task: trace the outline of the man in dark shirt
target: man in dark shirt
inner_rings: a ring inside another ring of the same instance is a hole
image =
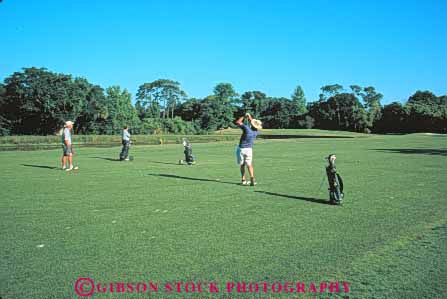
[[[235,124],[242,129],[243,132],[236,152],[237,158],[237,162],[240,167],[241,174],[242,180],[242,185],[247,185],[256,186],[256,181],[254,175],[253,162],[252,164],[253,154],[253,149],[254,141],[259,134],[259,130],[262,129],[262,122],[253,118],[248,112],[245,116],[242,116],[236,120],[235,119]],[[245,166],[247,167],[250,177],[250,183],[247,182],[245,174]],[[250,122],[250,126],[245,125],[243,122],[245,117]]]

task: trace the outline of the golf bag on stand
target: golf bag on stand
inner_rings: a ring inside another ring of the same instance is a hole
[[[333,153],[327,157],[328,162],[328,166],[326,168],[326,173],[328,181],[329,186],[328,191],[329,189],[329,195],[330,201],[332,204],[336,204],[338,205],[342,204],[343,198],[344,198],[343,187],[343,181],[341,177],[337,172],[335,164],[336,157]]]
[[[191,144],[190,144],[188,139],[187,138],[183,138],[184,153],[185,157],[184,160],[180,160],[179,163],[179,164],[183,164],[192,165],[196,163],[195,158],[193,154],[192,153],[192,149]]]

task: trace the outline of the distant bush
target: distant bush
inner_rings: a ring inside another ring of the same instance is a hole
[[[159,118],[147,118],[143,119],[140,127],[134,128],[133,127],[132,131],[138,134],[155,134],[157,135],[165,133],[180,134],[197,134],[199,131],[195,123],[188,121],[184,121],[179,117],[175,117],[167,119]]]

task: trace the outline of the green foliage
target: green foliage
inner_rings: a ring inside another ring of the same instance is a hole
[[[266,103],[265,107],[261,112],[261,119],[265,128],[273,128],[277,129],[288,128],[291,120],[290,115],[290,111],[294,108],[293,102],[286,98],[269,98]]]
[[[109,116],[109,112],[108,108],[107,100],[104,94],[104,90],[98,85],[93,85],[86,83],[87,87],[87,93],[85,99],[85,104],[84,108],[80,114],[76,119],[74,129],[76,133],[85,134],[91,132],[99,134],[106,134],[108,130],[107,129],[107,120]]]
[[[186,121],[191,121],[193,122],[199,120],[201,116],[203,107],[203,103],[204,102],[199,99],[191,98],[178,105],[175,114],[181,116],[182,119]]]
[[[135,105],[132,104],[132,95],[118,86],[111,86],[104,90],[101,86],[91,84],[84,78],[74,78],[70,75],[54,73],[42,68],[25,68],[20,72],[15,72],[0,84],[0,135],[21,135],[25,134],[50,135],[59,130],[67,119],[75,122],[75,134],[118,134],[124,125],[130,126],[133,132],[151,134],[185,132],[198,134],[232,127],[235,118],[248,112],[263,122],[265,128],[318,128],[332,130],[346,130],[358,132],[434,132],[447,133],[447,96],[437,96],[429,91],[418,91],[408,99],[406,105],[393,103],[382,108],[381,102],[383,95],[370,86],[351,85],[349,94],[340,83],[322,86],[318,101],[307,103],[302,87],[298,85],[294,90],[290,99],[270,97],[261,91],[245,91],[238,99],[238,94],[230,83],[220,83],[215,86],[212,94],[202,99],[186,98],[186,93],[180,87],[180,82],[168,79],[160,79],[140,85],[137,93]]]
[[[334,93],[334,95],[327,99],[312,103],[308,106],[309,112],[309,116],[315,120],[315,127],[320,128],[334,130],[346,130],[359,132],[363,132],[367,126],[367,115],[363,106],[355,95],[350,93]]]
[[[306,105],[306,100],[303,89],[299,84],[294,91],[292,95],[292,99],[293,105],[291,113],[293,115],[297,115],[297,116],[305,114],[307,112]]]
[[[233,103],[238,95],[235,91],[231,83],[220,83],[215,86],[213,91],[215,96],[220,100],[223,101],[227,101],[231,103]]]
[[[376,124],[374,128],[376,132],[383,133],[389,132],[390,133],[405,133],[409,115],[409,109],[405,106],[398,102],[394,102],[384,106],[381,112],[382,116],[380,120]]]
[[[243,93],[241,97],[241,103],[242,105],[241,110],[239,114],[241,114],[250,113],[253,117],[258,118],[259,118],[261,114],[266,108],[268,104],[268,100],[266,94],[260,91],[248,91],[244,93]]]
[[[86,86],[79,86],[77,81],[72,79],[71,75],[58,74],[50,72],[43,68],[26,68],[21,72],[16,72],[5,79],[4,91],[0,105],[3,121],[9,124],[11,134],[51,134],[57,131],[66,120],[75,120],[81,113],[85,107],[86,95],[88,91]]]
[[[330,85],[326,85],[322,87],[321,88],[322,93],[319,95],[319,99],[320,101],[324,101],[328,100],[328,98],[332,97],[338,94],[343,90],[343,86],[338,84],[334,84]]]
[[[438,132],[447,133],[447,113],[446,96],[438,97],[429,91],[418,91],[410,97],[407,104],[407,108],[409,109],[409,115],[407,123],[408,127],[407,129],[412,132],[419,132],[430,131],[434,129]]]
[[[175,117],[173,118],[164,120],[163,124],[165,132],[167,132],[175,134],[194,134],[196,133],[196,129],[193,122],[188,122],[183,120],[179,117]]]
[[[366,117],[367,122],[366,124],[368,128],[372,128],[376,122],[381,118],[381,101],[383,97],[382,93],[377,93],[374,87],[371,86],[363,88],[363,92],[359,86],[351,86],[351,88],[356,95],[360,96],[363,100],[364,104],[367,114],[367,119]]]
[[[140,134],[161,134],[165,133],[180,134],[197,134],[197,129],[194,122],[187,121],[183,120],[179,117],[175,117],[167,119],[155,118],[147,118],[142,121],[141,128],[136,131]]]
[[[233,88],[232,84],[226,83],[219,83],[214,89],[214,95],[208,97],[203,100],[202,105],[203,105],[201,118],[200,121],[202,129],[210,131],[218,130],[223,128],[227,128],[231,125],[234,120],[234,117],[236,98],[238,95]]]
[[[167,79],[160,79],[149,83],[145,83],[139,87],[137,94],[138,106],[143,117],[160,117],[160,112],[162,117],[163,118],[174,117],[174,112],[176,107],[181,100],[187,96],[185,92],[180,88],[180,84],[179,82]]]
[[[306,115],[302,121],[301,119],[299,124],[301,128],[302,127],[303,127],[307,129],[310,129],[314,128],[315,124],[315,119],[308,115]]]
[[[11,132],[10,129],[11,128],[9,120],[4,117],[5,116],[0,115],[0,136],[5,136],[10,135]]]
[[[140,134],[160,134],[163,132],[161,120],[160,118],[146,118],[142,120],[141,126],[138,132]]]
[[[0,136],[6,136],[10,134],[11,129],[11,125],[9,120],[3,114],[0,114]],[[6,90],[3,84],[0,83],[0,108],[3,109],[6,107]]]
[[[131,95],[125,88],[122,92],[120,86],[113,86],[106,89],[106,95],[109,114],[108,113],[107,126],[107,134],[116,134],[120,132],[124,126],[129,126],[132,128],[139,129],[141,121],[138,117],[137,111],[131,102]]]

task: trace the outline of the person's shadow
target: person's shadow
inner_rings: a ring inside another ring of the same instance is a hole
[[[176,179],[180,179],[194,181],[198,181],[209,182],[226,184],[235,185],[240,185],[240,184],[233,182],[221,181],[218,179],[215,180],[211,179],[200,178],[186,177],[177,175],[165,174],[147,174],[151,176],[170,178]]]
[[[395,149],[397,148],[391,149],[375,149],[373,150],[383,152],[390,153],[411,154],[419,154],[432,155],[447,156],[447,149],[432,149],[434,148],[426,149],[421,149],[401,148]]]
[[[50,169],[55,170],[53,169],[58,169],[58,167],[49,166],[43,165],[39,165],[25,164],[21,164],[22,166],[29,167],[39,168],[46,169]]]
[[[110,158],[104,157],[92,157],[92,158],[105,160],[110,161],[115,161],[113,162],[118,161],[122,161],[119,159]]]
[[[177,166],[182,164],[169,162],[153,161],[149,161],[147,162],[159,164],[171,165],[175,165]]]
[[[301,200],[315,203],[324,204],[330,205],[331,203],[327,200],[317,198],[313,198],[307,197],[297,196],[282,194],[265,191],[254,191],[254,192],[268,195],[281,197],[290,199]]]

